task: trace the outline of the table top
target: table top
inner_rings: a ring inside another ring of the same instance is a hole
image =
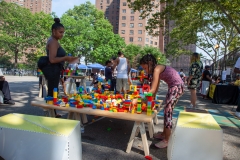
[[[83,79],[87,76],[82,76],[70,75],[62,75],[65,77],[79,79]]]
[[[97,109],[93,109],[88,107],[82,108],[77,109],[79,108],[68,107],[70,108],[56,106],[54,105],[50,105],[45,102],[39,101],[32,101],[31,104],[33,106],[39,107],[47,109],[54,109],[66,111],[71,112],[81,113],[84,114],[100,116],[112,118],[119,119],[134,121],[150,123],[157,113],[155,110],[151,116],[146,115],[146,112],[144,112],[140,114],[134,113],[134,114],[122,112],[113,112]]]

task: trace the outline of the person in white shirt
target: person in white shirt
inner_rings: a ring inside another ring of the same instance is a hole
[[[130,67],[129,62],[127,58],[125,58],[123,53],[119,51],[118,53],[118,57],[115,61],[113,68],[113,71],[117,66],[117,73],[116,88],[118,93],[121,93],[119,92],[123,91],[125,95],[127,93],[128,85],[129,85],[128,82],[128,76],[130,71]]]
[[[239,119],[240,117],[240,87],[239,89],[238,102],[238,104],[235,114]],[[239,57],[235,65],[234,72],[239,74],[240,72],[240,57]]]

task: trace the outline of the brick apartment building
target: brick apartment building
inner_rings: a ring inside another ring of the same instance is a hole
[[[32,13],[41,12],[41,11],[48,14],[49,13],[51,13],[52,4],[52,0],[4,0],[5,2],[14,3],[15,3],[23,7],[30,9],[30,10]],[[0,2],[3,1],[3,0],[0,0]]]
[[[105,18],[109,20],[113,27],[113,33],[118,34],[125,40],[126,44],[130,44],[131,43],[136,44],[140,46],[151,46],[159,48],[162,53],[164,53],[164,46],[168,43],[170,39],[167,37],[165,37],[161,34],[159,36],[155,37],[152,36],[148,34],[148,33],[145,29],[145,27],[148,21],[148,16],[146,19],[142,19],[140,16],[141,13],[138,11],[134,12],[133,10],[128,7],[127,0],[96,0],[95,5],[97,9],[102,10],[105,14]],[[190,56],[185,55],[181,55],[180,57],[173,59],[170,60],[171,64],[171,66],[177,70],[184,69],[184,72],[187,72],[190,65]],[[192,51],[190,52],[195,52],[196,50],[196,46],[194,45],[188,45],[190,46],[186,46],[186,49]],[[152,13],[158,12],[162,11],[160,10],[165,6],[159,6],[158,10],[153,8]],[[169,29],[171,30],[173,25],[169,21]],[[154,1],[151,2],[155,4],[158,0]],[[162,32],[159,28],[158,32],[162,33]]]
[[[105,14],[105,18],[109,20],[113,27],[113,33],[118,34],[125,40],[126,44],[130,44],[131,43],[136,44],[140,46],[151,46],[160,48],[160,52],[164,52],[164,39],[163,35],[158,36],[154,37],[148,34],[148,33],[145,29],[148,20],[148,16],[146,19],[142,19],[140,16],[141,13],[138,11],[134,12],[133,10],[128,7],[127,0],[96,0],[95,4],[97,9],[102,10]],[[153,9],[152,13],[159,12],[160,12],[160,7],[157,9]]]

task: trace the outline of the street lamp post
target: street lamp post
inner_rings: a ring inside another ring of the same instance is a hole
[[[215,64],[216,64],[215,67],[217,68],[215,70],[219,70],[219,65],[217,63],[219,59],[219,49],[220,49],[220,47],[219,44],[217,44],[214,47],[215,50],[217,50],[216,61]],[[218,49],[218,50],[217,49]],[[219,73],[218,73],[219,74]]]

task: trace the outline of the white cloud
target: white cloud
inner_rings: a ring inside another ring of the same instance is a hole
[[[73,8],[76,4],[77,6],[86,2],[89,1],[93,4],[95,4],[95,0],[52,0],[52,12],[55,12],[58,17],[61,17],[63,13],[64,13],[68,10]]]

